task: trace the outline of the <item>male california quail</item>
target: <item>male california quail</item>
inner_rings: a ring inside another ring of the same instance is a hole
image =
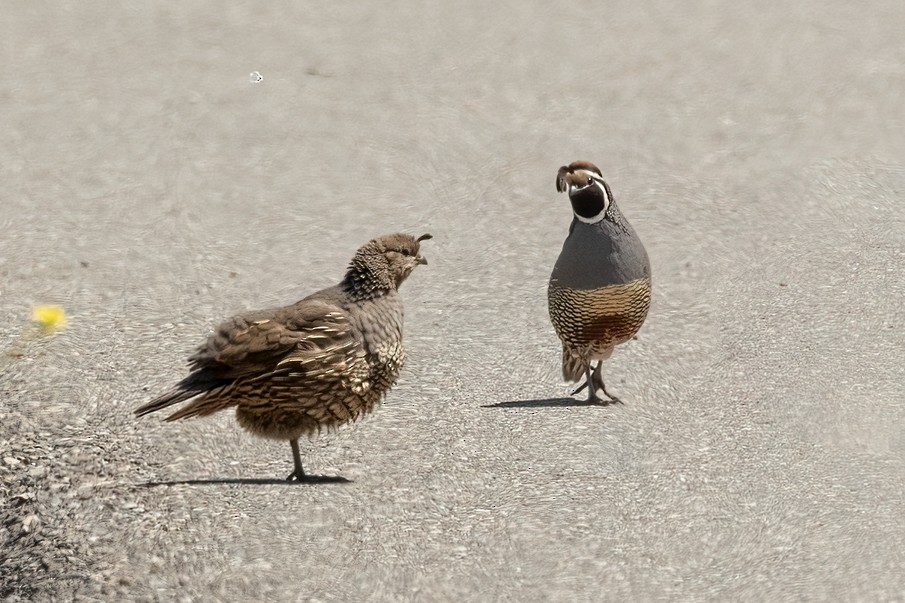
[[[574,383],[584,377],[585,381],[574,391],[573,395],[588,387],[589,391],[587,403],[604,405],[621,400],[607,393],[602,376],[602,361],[609,358],[615,346],[631,339],[643,324],[649,309],[651,294],[651,270],[646,250],[632,227],[619,210],[608,185],[595,165],[586,161],[576,161],[559,169],[556,182],[558,192],[568,192],[574,215],[568,235],[553,270],[548,287],[548,308],[552,323],[563,344],[563,378]],[[602,391],[609,400],[598,397],[598,390]]]
[[[187,400],[192,401],[165,420],[206,416],[234,406],[240,426],[260,437],[290,441],[295,468],[286,480],[311,481],[302,468],[297,439],[352,421],[371,411],[394,384],[406,357],[402,343],[403,305],[397,289],[417,265],[428,263],[419,253],[421,241],[432,238],[428,233],[417,238],[406,234],[390,234],[369,241],[356,252],[341,283],[317,292],[290,306],[241,314],[223,322],[189,359],[190,374],[169,391],[134,411],[138,417]]]

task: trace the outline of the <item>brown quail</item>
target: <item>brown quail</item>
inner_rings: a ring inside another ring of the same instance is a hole
[[[356,252],[341,283],[311,295],[290,306],[241,314],[223,322],[189,359],[190,374],[169,391],[134,411],[138,417],[184,401],[191,401],[165,420],[207,416],[235,406],[238,424],[259,437],[290,441],[295,469],[286,480],[311,481],[302,468],[298,443],[299,438],[350,422],[371,411],[394,384],[406,358],[402,343],[403,305],[397,289],[415,268],[428,262],[419,254],[421,241],[432,238],[428,233],[417,238],[406,234],[390,234],[369,241]]]
[[[647,315],[651,297],[651,270],[646,250],[632,227],[620,211],[609,187],[596,166],[586,161],[577,161],[559,169],[556,182],[558,192],[568,192],[574,216],[560,255],[553,269],[548,288],[548,304],[551,321],[563,345],[563,378],[574,383],[585,378],[573,395],[588,387],[588,404],[604,404],[621,401],[607,392],[602,376],[602,362],[610,357],[615,346],[631,339],[641,327]],[[601,391],[606,398],[599,397]]]

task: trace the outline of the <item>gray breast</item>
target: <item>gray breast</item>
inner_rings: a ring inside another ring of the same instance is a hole
[[[554,267],[550,284],[575,289],[596,289],[608,285],[628,283],[641,278],[650,278],[650,264],[646,250],[634,230],[626,219],[617,213],[617,223],[606,219],[591,225],[574,218],[560,255]]]

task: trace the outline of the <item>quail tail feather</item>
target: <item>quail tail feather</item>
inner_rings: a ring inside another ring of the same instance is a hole
[[[179,403],[189,399],[201,393],[201,391],[197,391],[187,390],[177,387],[169,391],[152,400],[148,403],[136,409],[133,413],[138,417],[146,415]]]
[[[587,363],[580,358],[574,355],[564,346],[563,351],[562,372],[564,380],[568,382],[575,382],[579,381],[584,377],[587,370]]]
[[[213,390],[218,390],[229,384],[229,381],[204,379],[197,374],[191,374],[168,391],[135,410],[134,414],[140,417],[177,404]],[[169,416],[166,420],[173,420]]]
[[[239,405],[239,400],[222,395],[223,391],[228,389],[228,386],[224,386],[216,390],[211,391],[204,395],[199,397],[176,412],[166,417],[165,421],[170,422],[185,418],[196,417],[203,417],[211,415],[221,410]]]

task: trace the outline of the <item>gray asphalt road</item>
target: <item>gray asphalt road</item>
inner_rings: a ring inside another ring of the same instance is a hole
[[[0,337],[0,592],[7,600],[228,601],[811,601],[905,600],[905,410],[903,270],[905,243],[905,3],[807,2],[798,3],[670,2],[259,3],[241,7],[197,0],[166,7],[124,8],[71,2],[10,4],[0,20]],[[338,280],[354,250],[372,236],[398,230],[435,235],[423,248],[431,263],[405,284],[409,365],[383,407],[368,419],[305,446],[306,468],[354,480],[346,485],[291,486],[240,481],[284,476],[291,468],[289,446],[244,435],[229,415],[178,424],[131,417],[131,410],[184,375],[183,359],[217,321],[235,311],[286,303]],[[546,317],[545,284],[571,218],[568,203],[553,187],[557,167],[580,157],[599,164],[653,259],[655,290],[652,312],[638,339],[619,349],[607,366],[608,383],[628,404],[610,409],[569,406],[559,374],[559,345]],[[65,306],[69,327],[51,337],[28,338],[30,307],[43,302]]]

